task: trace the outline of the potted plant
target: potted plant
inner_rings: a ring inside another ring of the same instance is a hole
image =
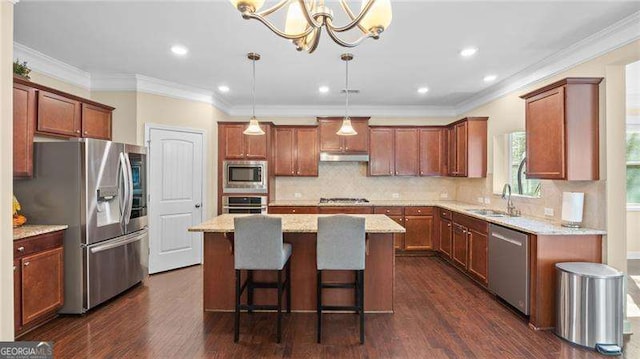
[[[30,79],[29,74],[32,70],[27,66],[27,62],[25,61],[21,63],[18,59],[14,61],[13,66],[13,73],[28,80]]]

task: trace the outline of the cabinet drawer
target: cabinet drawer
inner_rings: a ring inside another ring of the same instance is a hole
[[[269,214],[318,214],[318,208],[315,206],[298,206],[300,207],[292,206],[271,206],[267,209]]]
[[[368,206],[324,206],[319,208],[319,213],[322,214],[373,214],[373,208]]]
[[[40,251],[47,250],[62,246],[63,238],[63,231],[54,232],[18,240],[13,242],[14,252],[14,259],[20,258],[26,255],[29,255]]]
[[[453,221],[456,223],[468,228],[469,229],[473,229],[478,232],[484,234],[488,234],[488,222],[483,220],[471,217],[457,213],[453,213]]]
[[[436,209],[438,210],[440,217],[444,219],[448,219],[451,220],[452,218],[452,212],[448,210],[440,208]]]
[[[405,216],[413,216],[428,215],[432,215],[433,213],[433,207],[424,207],[420,206],[422,207],[405,207]]]
[[[375,207],[374,210],[374,214],[381,214],[397,216],[402,216],[403,214],[403,207]]]

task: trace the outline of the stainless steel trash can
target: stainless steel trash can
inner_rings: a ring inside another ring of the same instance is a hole
[[[576,262],[556,263],[557,280],[556,303],[556,326],[555,331],[557,335],[573,343],[601,351],[603,346],[607,350],[617,347],[619,352],[623,345],[623,329],[624,273],[604,264]]]

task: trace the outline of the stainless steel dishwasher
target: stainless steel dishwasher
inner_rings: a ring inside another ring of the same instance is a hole
[[[530,308],[529,304],[529,254],[528,235],[520,232],[496,225],[490,223],[489,228],[488,269],[488,279],[489,289],[497,295],[526,315],[529,315]]]

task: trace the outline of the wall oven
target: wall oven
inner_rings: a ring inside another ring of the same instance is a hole
[[[267,193],[267,161],[223,161],[223,191],[226,193]]]
[[[239,214],[267,214],[267,196],[222,196],[222,213]]]

